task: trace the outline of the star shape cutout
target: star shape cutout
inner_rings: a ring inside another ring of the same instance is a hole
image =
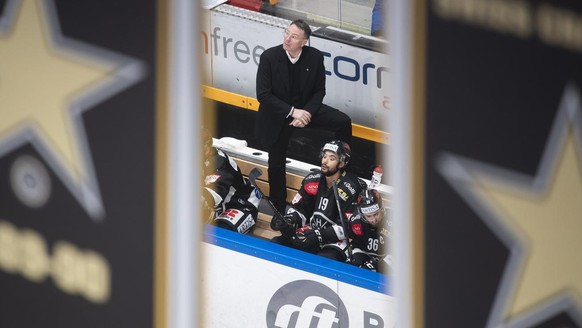
[[[566,87],[536,176],[532,177],[450,154],[443,155],[438,162],[438,170],[495,233],[508,248],[511,253],[486,327],[529,327],[543,322],[561,313],[567,313],[578,325],[582,327],[582,255],[582,239],[579,235],[582,230],[582,104],[579,90],[571,85]]]
[[[98,220],[104,218],[104,210],[81,116],[84,111],[141,79],[145,73],[142,64],[136,60],[76,41],[65,38],[61,33],[53,1],[29,0],[11,0],[5,6],[4,13],[0,20],[0,97],[0,156],[12,151],[26,143],[31,143],[46,161],[92,218]]]

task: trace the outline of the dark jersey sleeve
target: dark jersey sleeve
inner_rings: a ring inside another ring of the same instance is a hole
[[[313,214],[315,207],[315,203],[318,192],[320,182],[322,178],[322,173],[318,171],[308,174],[303,180],[301,186],[292,201],[289,213],[296,213],[301,219],[304,225],[306,224]]]
[[[377,258],[381,258],[387,254],[389,246],[390,238],[389,229],[385,226],[387,220],[382,220],[382,224],[378,227],[373,227],[362,218],[361,214],[358,214],[351,217],[350,222],[350,236],[352,240],[352,245],[355,252],[360,251],[367,254],[372,257]]]
[[[340,178],[338,182],[338,193],[340,205],[343,215],[343,221],[348,222],[350,216],[355,213],[356,208],[357,198],[359,194],[363,189],[361,180],[355,175],[348,172],[345,172]]]
[[[360,214],[356,214],[351,217],[349,223],[349,235],[352,240],[352,246],[355,248],[366,249],[367,242],[369,229],[367,222],[362,219]]]

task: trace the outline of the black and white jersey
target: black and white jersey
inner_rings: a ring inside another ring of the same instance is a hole
[[[325,177],[321,171],[315,171],[305,177],[299,190],[292,201],[292,206],[287,213],[298,212],[304,225],[308,225],[316,229],[329,227],[333,225],[341,226],[341,222],[339,218],[338,208],[332,187],[328,187],[326,181]],[[338,179],[338,193],[340,206],[343,213],[343,218],[347,223],[347,218],[354,212],[356,199],[362,188],[362,183],[356,175],[348,172],[344,171]]]
[[[390,250],[391,236],[390,225],[391,221],[388,217],[389,215],[389,208],[384,208],[384,218],[378,227],[374,227],[362,218],[362,214],[356,214],[350,218],[350,236],[354,254],[355,253],[362,252],[378,260],[386,256]]]
[[[246,209],[253,212],[258,211],[260,199],[260,195],[257,190],[245,180],[236,162],[220,149],[216,149],[216,152],[211,155],[204,163],[204,175],[205,173],[203,195],[207,200],[208,204],[216,209],[218,214],[228,208]]]

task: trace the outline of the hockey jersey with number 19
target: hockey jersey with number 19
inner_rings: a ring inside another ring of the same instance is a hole
[[[299,190],[293,199],[291,208],[288,210],[288,214],[294,213],[300,217],[303,226],[309,226],[315,229],[325,229],[333,227],[336,233],[336,240],[331,240],[332,242],[345,239],[345,234],[342,229],[333,188],[327,186],[325,177],[321,171],[315,171],[305,177]],[[355,210],[355,205],[357,196],[362,189],[363,182],[354,174],[346,171],[340,175],[338,182],[338,193],[340,206],[343,213],[343,218],[347,223],[347,219]]]

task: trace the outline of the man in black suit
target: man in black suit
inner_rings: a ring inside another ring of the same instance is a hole
[[[261,55],[256,80],[256,88],[257,98],[260,104],[255,127],[255,134],[257,138],[268,150],[268,174],[271,200],[280,213],[284,213],[286,205],[286,174],[285,170],[287,146],[295,129],[307,127],[321,129],[334,132],[337,139],[350,143],[352,134],[351,119],[344,113],[322,103],[326,90],[325,84],[326,80],[322,53],[317,49],[307,45],[311,32],[309,25],[302,20],[294,20],[284,31],[282,44],[265,50]]]

